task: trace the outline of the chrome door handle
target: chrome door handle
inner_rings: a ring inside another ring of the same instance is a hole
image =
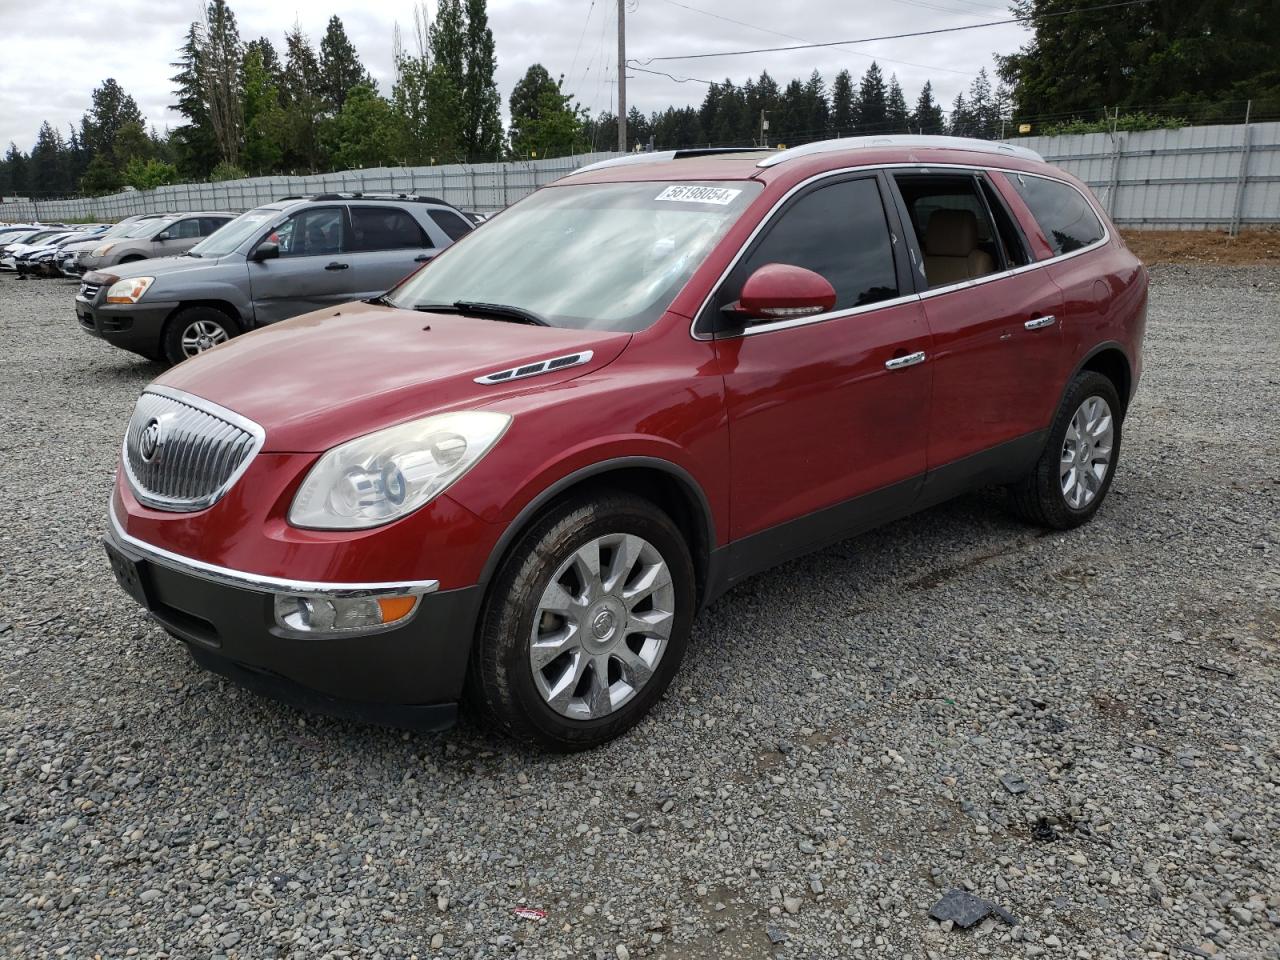
[[[1024,323],[1024,328],[1028,330],[1034,330],[1044,328],[1050,326],[1055,323],[1056,318],[1053,314],[1041,317],[1035,318],[1028,320]]]
[[[925,351],[918,351],[913,353],[886,361],[885,366],[887,370],[896,370],[906,368],[924,362],[926,358]]]

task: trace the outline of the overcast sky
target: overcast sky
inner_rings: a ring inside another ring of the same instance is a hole
[[[11,140],[30,151],[41,121],[48,119],[65,132],[89,106],[91,89],[112,76],[135,98],[149,123],[162,130],[183,122],[171,109],[171,66],[189,23],[201,14],[199,0],[75,0],[57,3],[40,0],[0,0],[0,149]],[[775,46],[801,41],[821,42],[924,30],[1008,18],[1007,5],[991,0],[628,0],[627,29],[628,56],[642,62],[654,57]],[[829,82],[841,68],[860,76],[874,56],[889,75],[896,72],[911,103],[927,78],[945,107],[983,66],[994,75],[994,54],[1014,51],[1027,35],[1018,24],[957,33],[803,51],[650,63],[648,68],[683,77],[740,82],[766,68],[781,84],[817,68]],[[615,98],[616,0],[489,0],[490,19],[497,46],[499,87],[504,107],[513,85],[532,62],[542,62],[553,75],[565,75],[565,88],[595,113],[610,109]],[[393,29],[398,21],[408,38],[412,33],[414,0],[379,0],[303,4],[295,0],[232,0],[243,40],[266,36],[283,52],[283,35],[296,19],[317,46],[329,16],[337,13],[384,94],[391,89]],[[628,101],[647,113],[671,105],[698,104],[707,86],[634,72],[628,76]]]

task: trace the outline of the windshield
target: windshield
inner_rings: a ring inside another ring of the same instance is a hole
[[[131,221],[114,225],[104,232],[98,234],[98,239],[113,239],[123,237],[130,236],[130,231],[137,229],[140,225],[149,223],[154,224],[157,218],[149,218],[141,221]]]
[[[191,249],[190,255],[211,258],[224,256],[232,252],[266,225],[270,219],[282,215],[279,209],[261,208],[244,213],[222,226]]]
[[[509,306],[532,313],[553,326],[633,332],[647,328],[664,312],[695,269],[763,187],[752,181],[681,183],[654,182],[570,185],[542,189],[463,239],[387,295],[389,304],[408,308],[468,302]]]
[[[149,219],[129,224],[125,230],[117,236],[126,239],[132,239],[145,237],[149,238],[161,229],[162,225],[173,221],[162,219]]]

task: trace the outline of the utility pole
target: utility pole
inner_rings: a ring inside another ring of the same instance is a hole
[[[627,119],[626,86],[625,6],[626,0],[617,0],[617,34],[618,54],[617,58],[618,124],[618,150],[624,154],[627,150]]]

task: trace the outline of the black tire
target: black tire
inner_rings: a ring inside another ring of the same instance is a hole
[[[1123,408],[1115,384],[1108,378],[1094,371],[1082,371],[1071,381],[1051,425],[1045,447],[1034,468],[1021,480],[1009,486],[1014,511],[1027,522],[1058,530],[1072,529],[1090,520],[1106,498],[1119,463],[1122,435]],[[1110,458],[1107,471],[1092,499],[1078,507],[1071,505],[1062,489],[1061,463],[1068,430],[1077,411],[1086,400],[1094,397],[1103,399],[1111,409],[1112,435]]]
[[[122,265],[141,261],[147,258],[138,255],[130,255],[122,258],[119,262]]]
[[[687,543],[669,517],[646,500],[623,492],[602,491],[588,498],[568,500],[553,507],[520,536],[494,575],[478,623],[467,678],[467,702],[481,721],[511,737],[558,753],[591,749],[621,735],[641,719],[669,686],[685,653],[695,610],[695,574]],[[554,574],[578,549],[598,538],[627,533],[642,538],[656,549],[667,566],[674,589],[674,616],[671,634],[650,678],[613,712],[593,719],[574,719],[557,713],[540,694],[529,658],[537,607]]]
[[[201,323],[214,325],[225,332],[227,340],[236,336],[241,332],[238,323],[220,310],[212,307],[194,306],[180,310],[168,320],[161,335],[160,352],[162,360],[170,365],[175,365],[189,358],[182,346],[183,333],[194,324]]]

